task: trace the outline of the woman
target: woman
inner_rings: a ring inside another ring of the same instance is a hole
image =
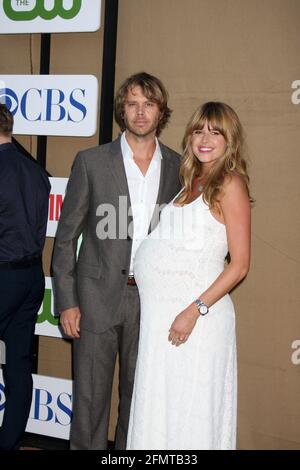
[[[237,115],[227,104],[210,102],[197,109],[187,126],[183,143],[184,150],[181,168],[183,190],[162,212],[159,225],[142,244],[136,256],[134,270],[141,297],[141,325],[139,349],[131,409],[127,449],[234,449],[236,441],[236,348],[234,308],[228,293],[247,275],[250,262],[250,197],[248,187],[249,179],[245,161],[242,154],[242,128]],[[224,261],[229,251],[230,261],[224,268]]]

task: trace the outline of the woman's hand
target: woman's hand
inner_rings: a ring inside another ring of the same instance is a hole
[[[176,317],[170,328],[168,340],[174,345],[179,346],[187,341],[194,327],[199,316],[199,313],[196,304],[193,303],[179,314]]]

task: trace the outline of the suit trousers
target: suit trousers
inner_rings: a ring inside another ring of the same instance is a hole
[[[38,265],[20,269],[0,269],[0,339],[5,342],[6,352],[6,364],[2,366],[5,389],[5,408],[2,425],[0,429],[0,450],[17,449],[23,434],[25,430],[30,410],[32,395],[32,373],[34,330],[38,311],[43,299],[45,283],[42,265]]]
[[[120,317],[120,322],[103,333],[97,334],[81,329],[79,339],[74,340],[74,390],[73,419],[71,427],[71,449],[79,449],[102,450],[107,449],[109,420],[111,403],[112,386],[117,354],[119,353],[120,368],[119,385],[119,414],[116,432],[115,448],[121,450],[126,448],[126,442],[137,355],[139,330],[140,310],[140,304],[137,286],[126,286],[121,304]]]

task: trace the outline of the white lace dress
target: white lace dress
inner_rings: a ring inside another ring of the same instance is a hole
[[[201,196],[190,204],[181,207],[170,204],[162,211],[160,224],[141,245],[135,258],[134,271],[141,298],[141,323],[139,347],[127,442],[127,449],[166,450],[234,449],[236,441],[236,358],[235,313],[230,296],[226,295],[212,306],[208,314],[199,318],[193,331],[186,343],[176,348],[168,340],[169,329],[175,317],[206,289],[224,269],[224,259],[228,251],[225,225],[215,220]]]

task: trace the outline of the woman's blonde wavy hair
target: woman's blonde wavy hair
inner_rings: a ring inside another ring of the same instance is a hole
[[[189,198],[195,177],[200,176],[202,171],[202,164],[192,152],[191,141],[192,134],[196,130],[202,130],[206,121],[209,127],[218,130],[224,137],[227,145],[226,150],[223,156],[215,161],[209,172],[208,178],[203,193],[203,197],[209,208],[216,208],[223,185],[226,177],[230,177],[233,173],[241,176],[245,182],[250,201],[253,202],[249,192],[249,177],[247,171],[247,164],[243,154],[243,144],[244,140],[242,126],[238,117],[234,110],[226,104],[221,102],[207,102],[197,109],[191,118],[187,125],[182,145],[183,149],[183,155],[180,170],[180,177],[184,188],[175,203],[183,206]]]

